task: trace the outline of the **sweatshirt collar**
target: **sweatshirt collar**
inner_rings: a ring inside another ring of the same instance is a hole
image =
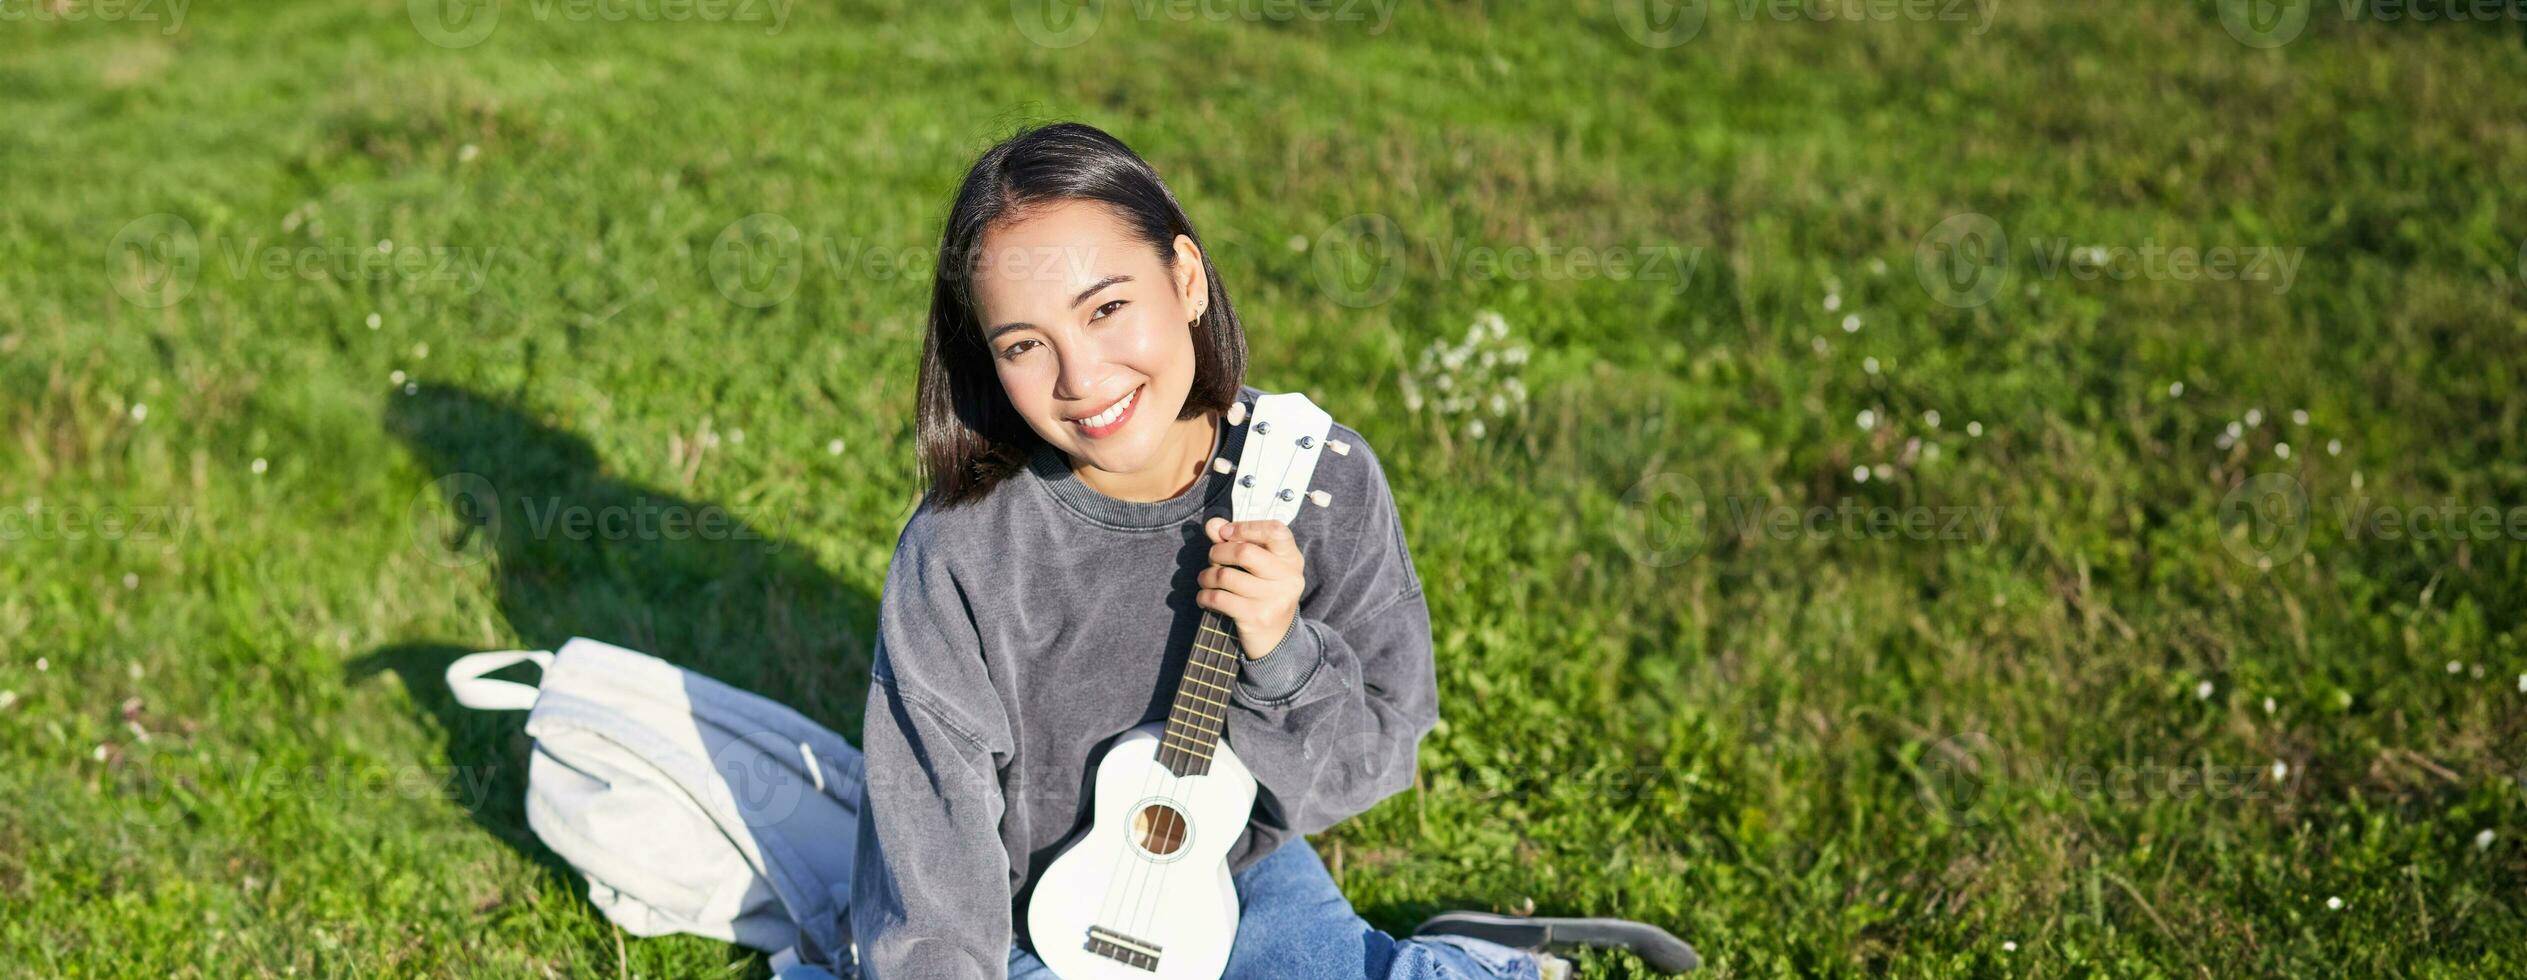
[[[1096,524],[1122,530],[1148,530],[1178,526],[1193,520],[1216,503],[1223,517],[1232,480],[1206,465],[1202,476],[1178,495],[1158,502],[1129,501],[1108,496],[1079,481],[1063,453],[1039,442],[1027,464],[1036,481],[1059,505]],[[1224,419],[1215,421],[1214,439],[1208,459],[1234,455],[1242,443],[1242,428],[1229,426]]]

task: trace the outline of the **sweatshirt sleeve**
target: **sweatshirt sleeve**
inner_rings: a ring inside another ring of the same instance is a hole
[[[985,675],[978,635],[962,592],[947,570],[923,555],[916,529],[909,527],[893,558],[881,602],[880,625],[863,733],[867,785],[859,830],[850,917],[864,975],[877,980],[1005,977],[1012,938],[1010,867],[999,829],[1006,806],[998,774],[1012,754],[1008,721]]]
[[[1271,653],[1242,663],[1227,724],[1228,742],[1261,785],[1253,822],[1273,843],[1321,831],[1414,784],[1418,743],[1437,721],[1437,697],[1429,614],[1382,468],[1365,443],[1345,432],[1368,476],[1339,527],[1318,540],[1318,553],[1306,554],[1308,582],[1297,621]]]

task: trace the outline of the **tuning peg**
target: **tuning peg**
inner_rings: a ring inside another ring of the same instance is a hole
[[[1232,425],[1242,425],[1247,417],[1247,409],[1245,404],[1241,401],[1232,403],[1225,413],[1226,420]]]
[[[1235,465],[1225,456],[1213,458],[1211,468],[1216,472],[1224,475],[1233,472]]]
[[[1338,455],[1348,456],[1352,447],[1346,441],[1331,439],[1327,439],[1326,448]]]
[[[1326,507],[1330,505],[1331,495],[1323,490],[1313,490],[1308,493],[1307,497],[1310,502],[1319,507]]]

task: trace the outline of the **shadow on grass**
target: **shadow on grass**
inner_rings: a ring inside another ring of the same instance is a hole
[[[578,635],[635,649],[786,704],[857,744],[870,662],[876,599],[818,568],[808,550],[778,537],[787,515],[739,505],[701,502],[608,475],[588,442],[501,400],[449,386],[427,386],[391,401],[385,425],[421,459],[434,479],[411,499],[412,541],[451,575],[491,575],[500,613],[525,648],[552,650]],[[354,662],[348,671],[354,683],[388,670],[399,676],[413,704],[443,735],[448,763],[465,776],[461,797],[475,822],[544,866],[584,901],[586,882],[538,842],[523,814],[528,748],[523,712],[470,710],[456,703],[443,678],[446,665],[474,648],[432,641],[383,646]],[[534,681],[533,667],[518,667],[496,675]]]

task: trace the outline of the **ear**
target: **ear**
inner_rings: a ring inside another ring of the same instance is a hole
[[[1180,301],[1188,311],[1206,303],[1208,294],[1207,272],[1199,246],[1187,235],[1179,234],[1173,240],[1174,259],[1173,270]]]

